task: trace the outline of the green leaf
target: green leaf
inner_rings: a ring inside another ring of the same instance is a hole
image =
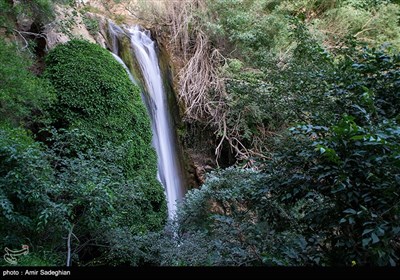
[[[380,240],[378,236],[374,233],[371,234],[372,240],[372,244],[378,243]]]
[[[380,227],[378,227],[377,230],[377,235],[379,236],[383,236],[385,234],[385,230]]]
[[[362,234],[363,236],[373,231],[373,229],[365,229]]]
[[[342,212],[344,213],[351,214],[355,215],[357,213],[354,209],[350,208],[347,209]]]
[[[371,242],[371,238],[366,238],[362,239],[362,246],[365,247]]]

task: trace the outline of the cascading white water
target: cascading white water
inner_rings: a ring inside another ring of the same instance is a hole
[[[172,219],[176,211],[176,202],[180,200],[183,196],[184,189],[180,163],[178,158],[175,134],[168,106],[167,95],[164,88],[163,80],[158,61],[155,42],[151,39],[149,31],[145,30],[141,30],[138,26],[124,30],[112,24],[110,31],[114,37],[112,42],[113,52],[118,54],[117,35],[123,33],[130,37],[132,48],[141,71],[142,76],[146,93],[142,95],[147,107],[151,119],[153,135],[153,142],[158,158],[158,178],[164,187],[167,199],[169,217]]]
[[[133,76],[129,70],[129,69],[123,61],[119,56],[113,53],[112,52],[113,57],[121,64],[126,71],[129,77],[129,78],[133,84],[137,85],[137,83]]]

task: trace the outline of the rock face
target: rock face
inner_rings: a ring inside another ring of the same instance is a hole
[[[85,5],[90,1],[88,0],[75,0],[76,5],[79,6]]]
[[[84,22],[83,18],[81,14],[76,12],[74,8],[65,6],[55,6],[56,20],[46,26],[43,32],[47,38],[47,48],[50,49],[54,47],[59,44],[64,43],[71,39],[76,38],[84,39],[94,43],[96,42],[92,35],[89,32]]]
[[[22,13],[19,13],[17,17],[17,26],[19,31],[22,31],[26,32],[30,30],[31,30],[32,25],[34,21],[33,20],[32,18]]]
[[[65,34],[59,33],[55,31],[50,29],[51,30],[45,30],[44,32],[46,35],[47,41],[46,39],[47,44],[47,48],[50,49],[54,47],[59,44],[65,43],[65,42],[69,41],[69,38]]]
[[[34,21],[32,17],[29,16],[24,13],[18,13],[17,18],[17,26],[19,31],[23,31],[26,32],[30,30],[32,25]],[[13,6],[20,4],[20,1],[18,0],[12,0]]]
[[[203,184],[206,178],[206,174],[214,169],[216,165],[214,159],[210,155],[205,152],[198,149],[190,148],[186,148],[185,151],[188,157],[187,167],[190,175],[190,184],[195,187],[197,187]]]
[[[100,14],[112,20],[117,24],[124,23],[128,25],[138,24],[138,17],[135,15],[138,11],[138,7],[141,5],[138,0],[126,0],[122,1],[108,0],[87,0],[82,3],[77,4],[77,7],[83,8],[96,12],[96,14]],[[141,0],[143,4],[147,1],[152,1],[154,0],[147,0],[145,1]],[[82,2],[81,0],[76,2]],[[158,0],[155,1],[157,3]],[[161,0],[166,1],[168,0]]]
[[[76,0],[74,7],[62,5],[56,5],[55,9],[56,15],[56,20],[45,27],[43,32],[47,39],[47,48],[50,49],[71,39],[83,39],[95,43],[97,43],[103,47],[106,47],[106,41],[102,35],[101,28],[108,19],[119,21],[118,24],[123,23],[130,25],[138,24],[138,21],[131,14],[130,9],[135,6],[136,1],[121,1],[118,5],[112,0]],[[24,25],[30,25],[27,21]],[[23,23],[21,18],[21,24]]]

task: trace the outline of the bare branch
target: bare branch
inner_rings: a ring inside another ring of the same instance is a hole
[[[73,233],[73,230],[75,225],[73,224],[70,229],[68,234],[67,243],[67,260],[66,265],[68,268],[71,264],[71,237],[72,235],[76,237]]]

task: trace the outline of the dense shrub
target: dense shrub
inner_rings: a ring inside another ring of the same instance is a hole
[[[391,56],[383,50],[366,50],[347,53],[347,58],[323,71],[303,63],[290,68],[303,70],[303,76],[293,77],[288,72],[278,84],[291,97],[286,104],[291,104],[289,108],[298,108],[301,118],[291,120],[300,123],[278,137],[269,138],[269,147],[274,148],[261,159],[253,158],[253,162],[260,172],[232,169],[212,173],[200,190],[194,190],[188,193],[178,215],[178,237],[189,243],[208,244],[209,258],[199,262],[223,265],[353,265],[395,265],[399,263],[400,233],[399,221],[400,131],[398,120],[398,92],[399,67],[397,54]],[[246,97],[252,93],[243,78],[233,89]],[[329,77],[325,85],[313,87],[312,78],[316,74],[314,82],[321,77]],[[291,80],[303,81],[300,87]],[[303,92],[308,86],[312,86],[310,92]],[[243,105],[251,105],[247,97]],[[202,236],[201,240],[195,237],[199,232]],[[200,260],[204,253],[198,252]],[[263,104],[261,100],[253,106]],[[261,114],[269,115],[261,109]],[[302,97],[309,101],[303,103]]]
[[[94,146],[92,150],[85,153],[79,152],[73,157],[64,156],[66,146],[75,144],[73,140],[80,136],[78,130],[67,131],[60,134],[52,130],[52,136],[47,139],[54,143],[50,149],[34,141],[24,130],[4,127],[1,131],[0,152],[1,167],[0,171],[1,177],[0,183],[1,227],[0,231],[3,237],[1,247],[19,248],[22,244],[29,244],[32,253],[37,255],[36,261],[44,260],[49,252],[55,259],[50,264],[64,264],[67,253],[65,239],[74,234],[75,238],[71,242],[71,253],[73,262],[83,263],[81,255],[90,255],[92,259],[103,254],[108,255],[108,251],[115,249],[109,245],[114,243],[111,233],[117,231],[119,227],[128,227],[127,234],[140,234],[150,230],[158,230],[163,222],[164,215],[153,212],[154,201],[147,198],[144,185],[124,178],[123,168],[116,163],[116,158],[120,158],[125,152],[124,147],[104,146]],[[122,259],[114,259],[113,263],[119,263]]]
[[[166,204],[164,192],[156,177],[156,156],[151,144],[151,130],[149,120],[138,90],[131,82],[123,67],[107,51],[96,45],[81,41],[73,41],[56,48],[49,54],[44,75],[50,83],[18,68],[26,65],[16,55],[16,50],[2,44],[2,59],[9,68],[3,69],[1,90],[3,119],[0,134],[0,188],[1,224],[0,233],[3,237],[0,245],[18,248],[23,244],[29,244],[32,254],[30,258],[21,259],[21,264],[65,264],[68,249],[65,240],[71,240],[70,254],[72,263],[83,264],[98,258],[104,262],[104,257],[115,251],[114,234],[123,230],[128,235],[142,235],[149,231],[159,231],[166,221]],[[34,133],[30,133],[17,126],[27,118]],[[111,261],[115,264],[130,260],[131,256],[123,258],[120,254]],[[46,119],[29,116],[32,111],[43,114],[48,113]],[[55,90],[54,105],[50,102]]]
[[[53,20],[55,16],[53,4],[56,1],[46,0],[22,0],[18,1],[0,0],[0,28],[5,28],[9,32],[13,32],[13,30],[16,26],[18,18],[22,18],[31,20],[36,26],[36,28],[40,29],[46,24]]]
[[[36,231],[39,218],[41,212],[50,206],[50,200],[47,191],[51,186],[51,180],[53,173],[50,165],[45,156],[39,144],[34,142],[27,132],[22,129],[2,126],[0,129],[0,199],[1,213],[0,217],[1,231],[2,238],[1,243],[2,247],[6,245],[20,247],[21,242],[27,242],[27,239],[37,235]]]
[[[0,69],[0,113],[1,117],[0,122],[5,122],[14,124],[28,124],[34,119],[30,116],[34,114],[37,116],[44,113],[44,107],[49,104],[54,100],[54,91],[46,80],[35,77],[28,69],[32,61],[23,53],[19,53],[16,46],[9,45],[2,39],[0,39],[0,63],[2,66]]]
[[[120,213],[121,219],[120,223],[124,223],[136,232],[148,229],[157,229],[162,225],[166,210],[164,192],[156,177],[156,157],[155,152],[151,146],[151,131],[149,119],[145,108],[141,100],[139,89],[131,83],[126,72],[108,51],[96,45],[83,41],[71,41],[52,50],[46,59],[47,67],[45,73],[56,89],[58,100],[51,110],[56,127],[75,128],[79,129],[82,134],[75,139],[66,141],[66,146],[76,144],[66,156],[78,151],[85,152],[97,146],[112,145],[116,148],[120,147],[124,152],[114,159],[117,164],[121,165],[123,173],[127,180],[131,180],[141,189],[140,194],[131,189],[125,187],[118,190],[117,193],[125,193],[119,202],[121,208]],[[143,213],[139,215],[132,215],[133,211],[131,207],[139,207]],[[143,204],[135,205],[131,202],[136,200]]]
[[[16,14],[23,14],[31,18],[35,23],[39,25],[43,25],[51,21],[55,16],[53,8],[53,1],[49,0],[21,0],[15,6]]]
[[[264,265],[285,265],[324,264],[323,253],[315,246],[309,246],[302,234],[302,227],[300,223],[302,215],[300,207],[292,208],[286,206],[268,193],[264,192],[270,176],[253,170],[246,170],[233,168],[212,172],[208,177],[202,188],[189,191],[179,209],[177,219],[161,233],[153,233],[143,237],[137,237],[125,242],[119,239],[120,247],[116,253],[130,252],[132,256],[140,257],[142,263],[157,265],[184,266],[241,266]],[[319,207],[320,200],[311,201],[305,200],[300,201],[304,205],[308,205],[314,209]],[[316,245],[321,240],[316,239]]]

